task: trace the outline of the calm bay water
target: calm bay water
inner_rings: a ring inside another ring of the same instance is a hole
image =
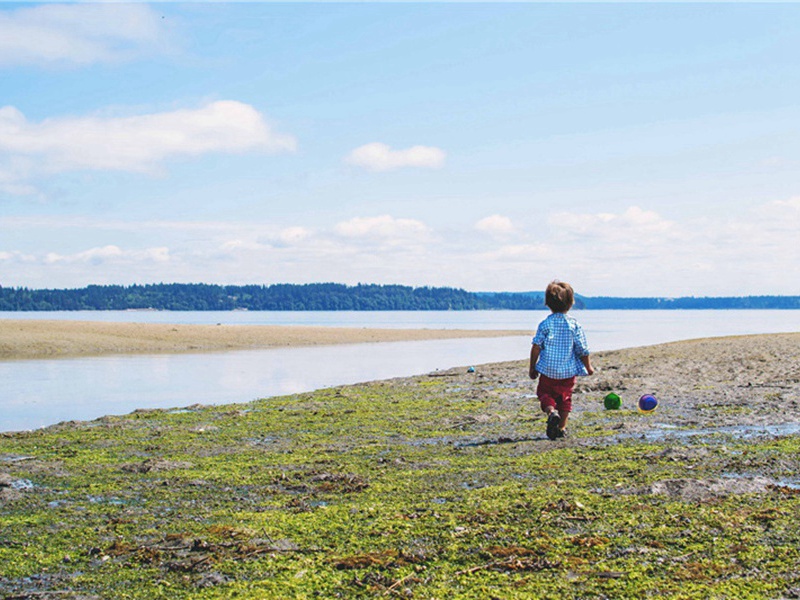
[[[0,432],[31,429],[67,420],[87,420],[110,414],[123,414],[139,408],[171,408],[191,405],[232,403],[338,385],[424,373],[454,367],[528,358],[530,335],[501,338],[386,343],[172,355],[139,355],[15,361],[0,361]],[[55,319],[192,324],[294,325],[396,328],[534,330],[546,311],[348,312],[188,312],[110,311],[22,313],[0,312],[1,319]],[[713,336],[800,331],[800,311],[577,311],[573,313],[585,327],[591,348],[597,351]]]

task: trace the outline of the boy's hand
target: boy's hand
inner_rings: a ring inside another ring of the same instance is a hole
[[[581,360],[587,372],[587,375],[591,375],[594,373],[594,369],[591,363],[591,361],[589,355],[587,355],[583,357],[582,356]]]
[[[536,367],[540,354],[541,350],[540,346],[536,344],[532,344],[531,349],[529,367],[529,375],[530,379],[535,380],[539,375]]]

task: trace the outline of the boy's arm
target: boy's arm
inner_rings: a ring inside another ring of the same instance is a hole
[[[591,364],[589,348],[586,339],[585,333],[581,325],[577,323],[576,330],[576,335],[575,340],[578,353],[588,375],[592,375],[594,373],[594,369]]]
[[[586,355],[582,357],[581,356],[581,360],[586,369],[588,375],[592,375],[594,373],[594,369],[591,364],[590,355]]]
[[[538,377],[538,373],[536,369],[536,365],[538,361],[541,349],[537,344],[533,344],[531,348],[529,370],[529,376],[531,379],[535,379]]]

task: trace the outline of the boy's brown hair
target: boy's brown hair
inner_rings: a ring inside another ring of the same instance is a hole
[[[566,313],[571,309],[574,303],[574,291],[571,285],[567,283],[554,280],[547,286],[545,294],[545,304],[555,313]]]

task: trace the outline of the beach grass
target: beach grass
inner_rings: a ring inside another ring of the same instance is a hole
[[[146,411],[0,436],[0,595],[10,598],[476,598],[786,598],[800,595],[800,495],[796,485],[800,440],[797,435],[747,435],[726,430],[676,438],[680,432],[713,424],[720,417],[702,412],[716,409],[707,398],[697,397],[698,408],[663,393],[658,413],[643,416],[624,403],[622,411],[602,411],[603,388],[650,367],[640,356],[674,352],[674,347],[600,354],[596,360],[606,374],[579,390],[567,441],[547,441],[525,363],[510,363],[337,388],[229,406]],[[796,398],[796,384],[782,395],[789,403]],[[708,393],[719,395],[723,388],[711,381]]]

